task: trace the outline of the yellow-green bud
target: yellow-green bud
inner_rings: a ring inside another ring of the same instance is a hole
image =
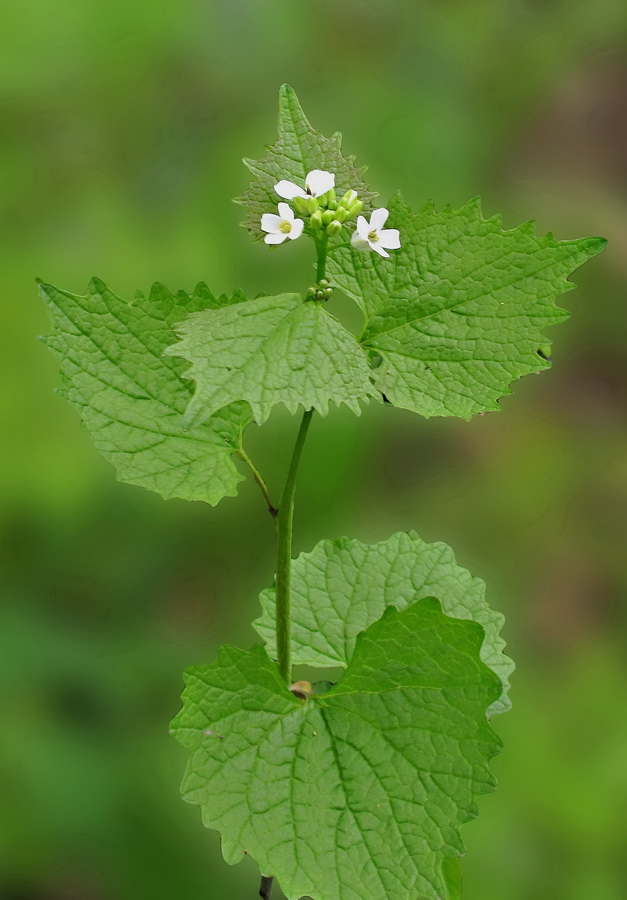
[[[310,224],[313,228],[318,229],[322,227],[323,223],[322,212],[318,210],[312,214],[310,218]]]
[[[331,297],[333,290],[329,283],[326,279],[321,279],[320,282],[309,287],[305,298],[310,301],[325,302]]]
[[[341,231],[342,227],[342,223],[336,219],[332,220],[327,227],[327,232],[330,237],[337,234]]]
[[[354,218],[361,213],[364,204],[361,200],[357,199],[352,202],[348,208],[348,214],[349,218]]]
[[[348,212],[343,206],[338,206],[334,212],[335,216],[335,219],[342,223],[346,221],[348,217]]]
[[[348,190],[343,196],[339,202],[341,207],[342,206],[348,209],[352,203],[356,200],[358,195],[355,190]]]
[[[337,200],[333,199],[334,200],[329,200],[327,204],[328,208],[332,210],[337,210],[338,206]]]
[[[309,213],[313,215],[316,212],[320,209],[320,205],[317,198],[313,197],[309,197],[306,202],[307,202]]]
[[[334,188],[332,188],[327,192],[318,198],[319,203],[322,208],[334,208],[332,204],[336,202],[336,193]]]
[[[295,210],[301,216],[309,214],[309,198],[299,197],[298,196],[293,199],[292,203]]]
[[[335,212],[331,210],[325,210],[322,214],[322,221],[325,226],[330,224],[335,218]]]

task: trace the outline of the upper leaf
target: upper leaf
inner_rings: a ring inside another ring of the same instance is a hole
[[[370,546],[349,538],[321,541],[311,552],[302,554],[293,562],[291,580],[292,612],[292,663],[321,667],[347,666],[351,659],[358,634],[379,618],[389,605],[402,610],[422,597],[435,596],[440,600],[444,613],[457,618],[474,620],[484,628],[485,636],[480,657],[502,680],[502,695],[490,709],[491,714],[505,711],[511,706],[507,696],[508,678],[514,667],[513,661],[502,652],[506,642],[499,636],[504,618],[487,605],[485,583],[455,563],[453,551],[445,543],[425,543],[416,533],[395,533],[385,541]],[[261,594],[262,615],[253,625],[264,641],[271,656],[276,655],[275,620],[275,590],[270,588]]]
[[[318,302],[305,302],[298,294],[284,294],[276,296],[265,296],[243,304],[192,315],[176,327],[182,340],[167,352],[182,357],[193,364],[186,375],[196,381],[196,389],[186,414],[186,423],[197,424],[233,401],[244,400],[250,404],[255,420],[260,423],[266,419],[274,405],[282,402],[292,414],[301,404],[305,409],[314,408],[324,415],[328,412],[329,402],[344,403],[356,413],[360,412],[359,401],[379,396],[370,381],[366,356],[354,337]]]
[[[83,297],[42,283],[40,290],[51,317],[53,333],[44,340],[60,361],[64,396],[79,409],[84,424],[100,453],[115,466],[119,479],[156,491],[165,498],[176,497],[191,500],[204,500],[215,506],[224,496],[233,496],[242,478],[230,456],[240,446],[242,431],[250,421],[250,411],[242,402],[226,408],[201,427],[184,430],[183,417],[193,386],[183,377],[184,363],[163,355],[166,348],[176,340],[171,327],[190,312],[240,303],[245,297],[239,292],[230,297],[215,297],[204,284],[199,284],[192,296],[180,292],[174,296],[163,286],[155,283],[148,298],[139,293],[131,303],[117,297],[101,281],[94,279]]]
[[[245,852],[257,860],[263,875],[276,876],[288,900],[380,900],[384,897],[437,900],[448,896],[442,869],[445,859],[463,854],[459,826],[477,814],[474,797],[495,787],[487,763],[501,745],[486,721],[485,710],[500,695],[500,682],[478,657],[484,633],[478,624],[445,617],[435,599],[425,599],[402,611],[391,608],[358,638],[353,658],[341,682],[329,692],[303,701],[290,694],[264,649],[257,647],[248,652],[223,647],[215,664],[187,670],[183,710],[173,722],[173,734],[193,752],[182,787],[184,798],[202,807],[204,825],[221,831],[223,857],[233,865]]]
[[[328,261],[329,278],[360,305],[367,319],[360,340],[380,364],[372,370],[374,382],[391,403],[426,416],[455,415],[467,419],[479,412],[498,409],[498,399],[511,392],[509,384],[523,375],[545,369],[549,364],[537,350],[548,342],[541,329],[564,319],[568,314],[554,305],[556,297],[575,286],[565,278],[607,244],[601,237],[559,242],[550,235],[540,238],[534,235],[534,222],[506,232],[497,216],[485,221],[475,199],[456,212],[448,207],[438,214],[429,204],[416,214],[397,196],[391,203],[389,224],[400,230],[401,246],[389,259],[354,249],[349,243],[335,243]]]
[[[335,133],[330,139],[313,129],[306,118],[293,89],[288,85],[282,85],[279,95],[278,141],[268,148],[268,154],[264,159],[257,161],[246,159],[245,163],[254,176],[245,194],[236,201],[248,208],[244,224],[259,241],[264,237],[259,225],[263,213],[274,212],[280,198],[274,190],[275,184],[284,179],[304,187],[306,174],[315,169],[328,170],[336,175],[336,190],[339,196],[350,189],[356,190],[366,206],[377,196],[367,188],[364,178],[366,167],[356,167],[354,156],[345,157],[341,151],[341,133]]]

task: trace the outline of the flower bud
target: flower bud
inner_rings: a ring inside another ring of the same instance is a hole
[[[351,189],[352,190],[347,191],[339,201],[339,205],[347,209],[348,209],[353,202],[357,199],[358,195],[356,191]]]
[[[305,216],[309,214],[309,198],[300,197],[296,196],[292,201],[293,206],[295,211],[301,216]]]
[[[333,236],[334,235],[339,234],[342,229],[342,223],[336,219],[333,219],[328,225],[326,230],[329,236]]]
[[[318,229],[322,227],[323,223],[322,212],[318,210],[312,214],[310,218],[310,224],[314,229]]]
[[[331,210],[326,210],[322,212],[322,221],[325,226],[329,225],[335,218],[335,212]]]
[[[323,209],[334,208],[333,204],[336,204],[336,196],[335,189],[331,188],[329,191],[322,195],[317,198],[320,205]]]
[[[347,209],[349,218],[354,218],[361,213],[364,204],[360,199],[356,199],[349,205],[348,210]]]
[[[309,197],[306,201],[307,203],[309,213],[312,215],[320,209],[320,205],[317,198],[313,197]]]
[[[306,300],[310,301],[325,302],[329,299],[333,292],[333,289],[326,279],[321,279],[320,282],[314,285],[310,286],[306,294]]]
[[[339,205],[334,212],[335,219],[342,223],[346,221],[349,216],[348,212],[346,208]]]

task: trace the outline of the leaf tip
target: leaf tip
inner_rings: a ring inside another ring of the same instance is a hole
[[[43,300],[49,299],[52,291],[52,286],[40,279],[36,279],[36,283],[39,296]]]
[[[522,235],[533,237],[535,236],[537,223],[535,219],[531,219],[523,223],[516,228],[512,229]]]
[[[88,293],[93,294],[100,294],[107,291],[108,289],[106,284],[103,280],[96,276],[92,276],[89,281],[87,287]]]
[[[608,246],[608,239],[600,236],[596,236],[584,239],[586,250],[591,257],[603,251]]]
[[[475,196],[468,201],[462,208],[463,211],[472,214],[475,218],[480,219],[482,218],[481,200],[480,196]]]

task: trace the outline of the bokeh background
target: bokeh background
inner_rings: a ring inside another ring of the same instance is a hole
[[[506,638],[517,663],[511,713],[494,721],[506,747],[494,764],[501,789],[480,800],[480,818],[466,826],[465,900],[622,900],[627,894],[627,697],[625,520],[627,511],[627,296],[627,6],[620,0],[161,0],[21,0],[0,10],[0,249],[2,284],[0,416],[0,550],[1,558],[0,897],[4,900],[252,900],[259,886],[250,860],[231,870],[221,862],[217,836],[201,828],[199,811],[178,799],[186,752],[167,735],[168,721],[178,708],[183,667],[211,660],[222,641],[251,645],[258,593],[272,578],[273,528],[251,483],[217,508],[161,499],[117,481],[55,389],[56,364],[36,338],[48,325],[33,284],[36,275],[78,292],[95,273],[125,296],[157,279],[176,289],[205,278],[214,290],[281,291],[307,287],[311,248],[300,242],[272,255],[237,226],[241,211],[230,202],[247,183],[241,157],[258,155],[275,134],[276,90],[284,80],[294,85],[313,123],[326,133],[342,129],[346,150],[369,164],[371,183],[385,195],[400,186],[411,203],[459,204],[480,193],[486,214],[502,212],[509,227],[531,217],[563,239],[603,233],[609,249],[574,277],[579,289],[563,298],[573,317],[554,331],[554,369],[522,381],[500,411],[471,421],[423,420],[403,412],[372,406],[358,419],[339,411],[313,425],[300,480],[296,550],[309,549],[319,538],[345,534],[374,542],[404,528],[453,545],[459,561],[488,582],[490,603],[507,614]],[[278,413],[250,442],[275,491],[297,423]],[[351,316],[346,304],[335,300],[337,314]]]

